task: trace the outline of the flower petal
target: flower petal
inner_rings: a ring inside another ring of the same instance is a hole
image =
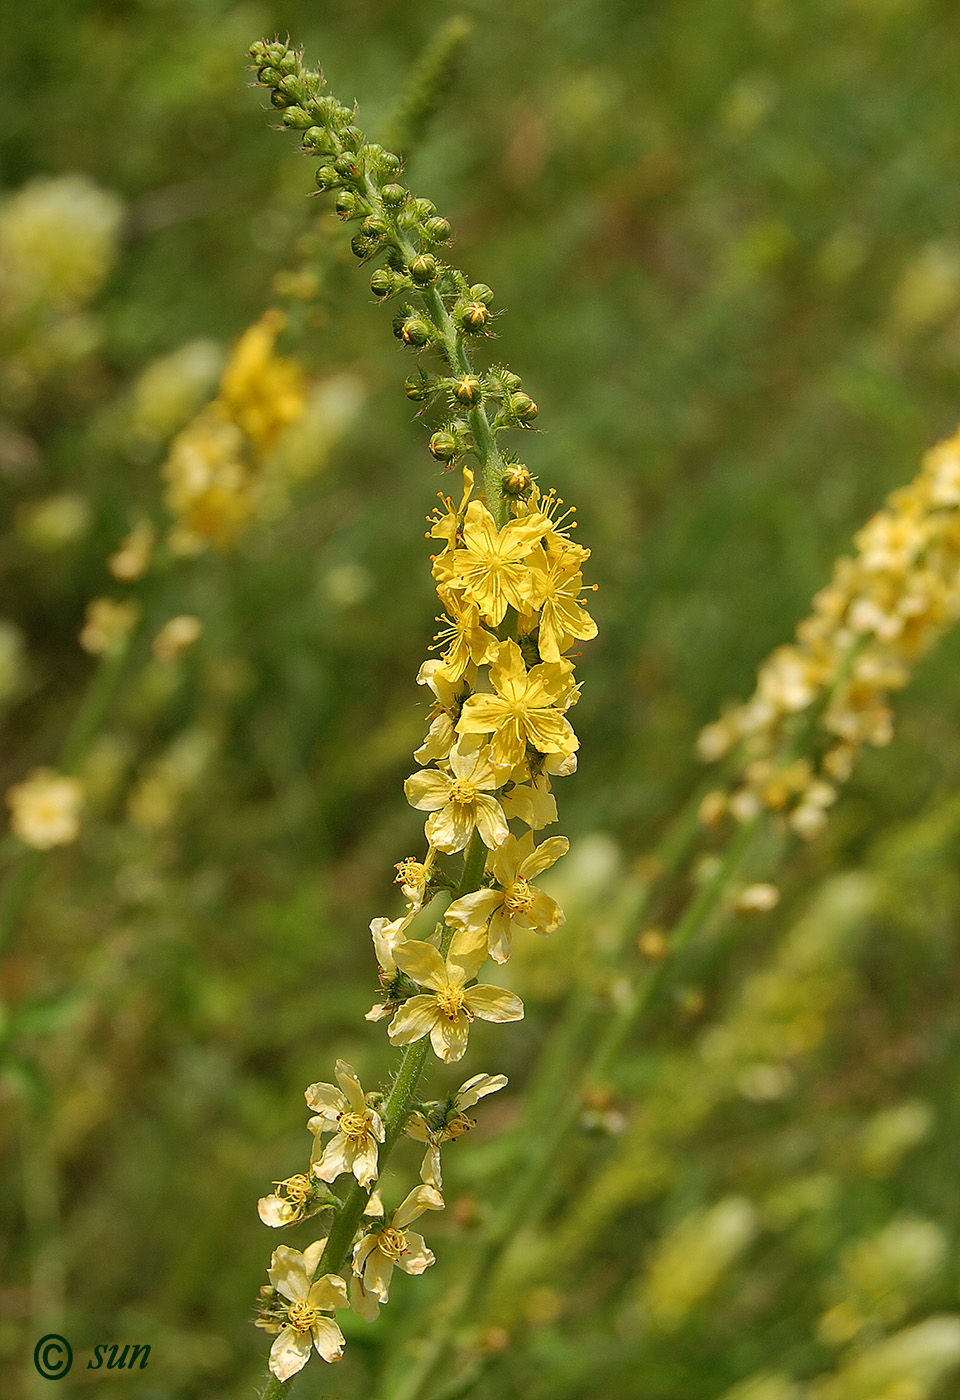
[[[313,1165],[313,1174],[321,1180],[330,1183],[342,1174],[352,1171],[357,1152],[357,1145],[343,1134],[338,1132],[328,1143],[321,1156]]]
[[[498,987],[483,985],[468,989],[464,994],[464,1002],[474,1014],[484,1020],[496,1022],[505,1022],[523,1019],[524,1009],[521,999],[514,993]]]
[[[334,1273],[327,1273],[315,1281],[310,1290],[308,1301],[310,1305],[323,1311],[330,1311],[348,1306],[347,1288],[345,1280],[339,1275]]]
[[[271,1348],[269,1360],[269,1369],[279,1381],[284,1382],[300,1371],[309,1359],[312,1343],[311,1334],[298,1332],[290,1327],[284,1327],[275,1339]]]
[[[305,1299],[309,1291],[310,1279],[306,1271],[303,1253],[288,1246],[282,1245],[273,1251],[268,1276],[270,1282],[284,1298],[291,1302]]]
[[[492,913],[503,902],[503,891],[485,888],[464,896],[452,902],[445,911],[444,918],[449,925],[467,932],[476,933],[484,929]]]
[[[394,1213],[393,1224],[397,1229],[404,1229],[427,1210],[441,1210],[446,1207],[442,1197],[433,1187],[421,1185],[411,1190]]]
[[[420,1039],[430,1032],[440,1013],[434,995],[418,995],[409,999],[396,1013],[388,1028],[388,1037],[392,1045],[399,1045],[407,1044]]]
[[[561,836],[553,836],[542,842],[533,852],[522,859],[518,868],[518,875],[529,882],[568,853],[569,847],[568,838]]]
[[[334,1085],[323,1082],[319,1082],[309,1086],[305,1091],[305,1097],[308,1107],[334,1123],[345,1107],[342,1094]]]
[[[351,1110],[356,1113],[363,1113],[366,1107],[362,1086],[353,1067],[343,1060],[337,1059],[335,1067],[335,1075]]]
[[[431,1030],[431,1044],[436,1054],[446,1063],[455,1063],[463,1057],[467,1047],[469,1031],[469,1022],[465,1016],[459,1014],[454,1021],[441,1014]]]
[[[425,1269],[435,1262],[435,1257],[431,1250],[427,1247],[422,1236],[412,1231],[406,1234],[408,1250],[397,1262],[397,1267],[409,1275],[417,1276],[423,1273]]]
[[[449,777],[435,769],[425,769],[411,776],[404,782],[404,789],[408,802],[417,809],[432,812],[439,810],[446,803],[451,783]]]
[[[333,1319],[325,1317],[319,1317],[314,1323],[311,1330],[315,1348],[324,1360],[331,1364],[342,1356],[345,1342],[339,1327]]]
[[[488,849],[494,849],[504,841],[510,833],[503,811],[498,801],[493,797],[480,793],[473,803],[476,825],[482,840]]]
[[[414,981],[435,991],[439,990],[447,985],[448,977],[444,962],[437,950],[428,943],[417,940],[407,940],[396,948],[394,956],[398,966]]]
[[[455,1105],[458,1111],[464,1111],[475,1105],[478,1100],[505,1087],[508,1082],[507,1076],[500,1074],[496,1075],[478,1074],[465,1081],[455,1095]]]

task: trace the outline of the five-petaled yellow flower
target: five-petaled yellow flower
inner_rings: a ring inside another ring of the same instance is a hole
[[[417,983],[430,991],[410,997],[395,1014],[388,1028],[389,1041],[396,1045],[408,1044],[429,1034],[434,1051],[446,1063],[459,1061],[466,1050],[470,1022],[476,1017],[493,1022],[515,1021],[523,1018],[523,1005],[517,994],[498,987],[485,985],[468,986],[487,957],[486,940],[459,931],[453,938],[445,961],[431,944],[410,939],[393,950],[397,966]]]
[[[392,1214],[389,1224],[364,1235],[353,1249],[353,1268],[362,1288],[352,1296],[354,1309],[371,1319],[377,1315],[379,1304],[388,1302],[390,1281],[395,1266],[410,1275],[417,1276],[436,1261],[421,1235],[406,1228],[425,1211],[444,1209],[444,1201],[435,1188],[422,1184],[409,1193],[401,1204]]]
[[[316,1177],[330,1183],[343,1173],[352,1172],[361,1186],[369,1186],[376,1177],[378,1157],[377,1144],[384,1142],[384,1129],[379,1114],[367,1105],[362,1087],[351,1065],[338,1059],[334,1071],[341,1090],[328,1083],[319,1082],[308,1087],[305,1096],[308,1106],[318,1114],[308,1122],[308,1127],[315,1135],[314,1157],[311,1168]],[[322,1133],[334,1129],[335,1135],[320,1153],[319,1148]]]
[[[565,549],[551,557],[539,546],[527,560],[532,572],[535,600],[539,614],[538,651],[543,662],[556,662],[575,640],[589,640],[597,636],[597,624],[581,604],[580,597],[584,589],[580,563],[572,549]]]
[[[344,1339],[335,1319],[325,1314],[348,1305],[346,1285],[342,1278],[332,1273],[312,1281],[327,1240],[319,1240],[302,1253],[288,1246],[279,1246],[273,1253],[268,1276],[272,1285],[289,1304],[286,1320],[271,1348],[269,1366],[274,1376],[283,1383],[301,1370],[309,1358],[312,1346],[328,1362],[337,1361],[343,1353]]]
[[[516,641],[508,640],[500,643],[496,662],[490,666],[489,675],[496,694],[474,694],[464,703],[457,727],[459,734],[491,734],[491,762],[513,769],[524,763],[527,744],[541,753],[571,755],[579,748],[579,742],[569,722],[558,707],[569,698],[571,662],[542,663],[528,672]]]
[[[490,512],[482,502],[474,500],[468,505],[462,529],[463,546],[435,561],[434,572],[440,581],[464,590],[466,597],[477,605],[484,620],[497,627],[502,622],[509,604],[519,611],[531,600],[531,574],[523,559],[537,546],[549,523],[544,516],[536,513],[510,521],[499,531]]]
[[[506,776],[490,762],[488,750],[476,739],[461,740],[451,748],[448,758],[451,771],[447,773],[437,769],[423,770],[407,779],[404,786],[408,801],[416,808],[431,813],[425,824],[425,833],[430,844],[446,854],[464,850],[476,828],[485,844],[491,850],[507,838],[509,831],[500,803],[489,794],[504,784]]]
[[[514,927],[533,930],[544,935],[554,932],[564,921],[564,914],[555,900],[528,882],[551,866],[569,850],[569,843],[566,837],[552,837],[535,847],[533,833],[528,831],[519,841],[512,835],[488,857],[487,868],[501,888],[484,888],[464,896],[451,903],[444,916],[447,923],[470,937],[487,928],[489,956],[500,964],[509,958],[511,936]]]
[[[475,673],[475,668],[494,660],[498,643],[496,636],[482,627],[479,606],[469,599],[459,597],[455,591],[441,588],[439,594],[447,613],[435,620],[450,624],[436,634],[435,643],[444,648],[441,667],[452,682],[467,674]]]

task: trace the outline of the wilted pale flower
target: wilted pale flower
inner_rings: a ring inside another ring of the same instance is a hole
[[[42,850],[73,843],[79,834],[80,814],[84,798],[83,786],[77,778],[60,775],[50,768],[37,768],[23,781],[7,790],[6,799],[11,809],[11,831],[29,846]]]
[[[369,1232],[355,1245],[353,1253],[353,1268],[362,1288],[361,1294],[354,1297],[354,1307],[368,1318],[376,1315],[378,1305],[388,1303],[390,1282],[394,1266],[413,1276],[417,1276],[435,1262],[435,1257],[426,1245],[422,1236],[406,1228],[426,1210],[442,1210],[445,1202],[433,1187],[423,1184],[411,1191],[382,1228]]]
[[[344,1338],[330,1312],[348,1306],[346,1283],[337,1274],[326,1274],[314,1282],[313,1278],[327,1240],[319,1240],[302,1253],[287,1246],[280,1246],[273,1252],[268,1277],[279,1295],[287,1301],[286,1315],[271,1349],[269,1363],[271,1372],[282,1382],[299,1372],[307,1362],[312,1347],[328,1362],[337,1361],[343,1353]]]
[[[361,1186],[369,1186],[377,1176],[377,1144],[384,1142],[384,1128],[379,1114],[368,1106],[360,1083],[351,1065],[337,1059],[335,1073],[340,1089],[322,1081],[309,1086],[305,1093],[307,1105],[318,1114],[307,1125],[317,1138],[311,1172],[324,1181],[331,1182],[344,1172],[352,1172]],[[335,1135],[319,1153],[321,1134],[335,1129]]]
[[[274,1228],[297,1222],[305,1217],[307,1206],[314,1188],[314,1184],[309,1176],[301,1173],[275,1184],[278,1188],[276,1192],[258,1201],[258,1213],[263,1223]]]
[[[94,598],[87,606],[84,626],[79,635],[80,644],[89,654],[100,655],[116,651],[121,647],[139,618],[140,612],[139,604],[133,600],[119,601],[104,597]]]
[[[451,1098],[444,1103],[429,1106],[433,1111],[412,1113],[405,1127],[406,1134],[415,1140],[429,1144],[421,1165],[421,1181],[439,1191],[442,1187],[440,1147],[443,1142],[455,1140],[475,1126],[475,1122],[466,1116],[466,1111],[482,1098],[505,1087],[508,1081],[506,1076],[478,1074],[465,1081]]]

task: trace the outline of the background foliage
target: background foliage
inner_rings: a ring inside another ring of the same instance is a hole
[[[86,765],[94,807],[77,846],[52,855],[3,966],[2,991],[22,1014],[2,1084],[0,1338],[12,1400],[39,1386],[28,1356],[50,1318],[81,1348],[100,1340],[150,1341],[155,1358],[136,1383],[141,1400],[250,1395],[266,1348],[248,1318],[273,1243],[256,1219],[255,1198],[300,1163],[304,1089],[342,1055],[370,1082],[392,1063],[384,1039],[361,1020],[376,991],[367,922],[389,908],[391,863],[412,851],[419,821],[400,795],[425,713],[414,680],[435,612],[421,522],[442,485],[399,384],[410,368],[327,213],[308,201],[313,167],[272,124],[244,74],[246,46],[263,32],[291,32],[376,137],[444,5],[42,0],[0,12],[0,179],[7,198],[36,178],[79,173],[121,202],[118,259],[89,309],[67,308],[22,348],[6,306],[0,407],[5,717],[1,786],[56,758],[93,664],[75,643],[88,599],[110,588],[105,562],[140,509],[159,518],[165,443],[212,389],[219,354],[276,297],[272,279],[319,239],[334,246],[320,301],[291,343],[313,374],[350,373],[364,404],[323,469],[296,488],[292,510],[258,526],[232,555],[206,555],[170,570],[150,608],[202,616],[203,642],[170,674],[139,652]],[[579,507],[580,539],[592,547],[600,637],[584,655],[580,775],[562,788],[562,827],[576,844],[563,883],[570,925],[516,968],[528,1018],[496,1041],[477,1033],[462,1074],[506,1068],[512,1081],[451,1165],[447,1215],[428,1231],[439,1265],[403,1289],[374,1328],[356,1322],[336,1372],[307,1368],[296,1394],[369,1395],[382,1358],[424,1328],[419,1309],[453,1279],[513,1165],[496,1134],[515,1119],[525,1076],[601,913],[699,779],[692,739],[728,696],[745,696],[763,654],[788,636],[851,534],[960,414],[960,36],[947,0],[672,0],[662,3],[467,4],[476,26],[454,85],[409,166],[410,182],[452,219],[458,261],[497,291],[498,348],[539,401],[541,432],[524,440],[528,465]],[[895,744],[864,761],[821,839],[789,857],[779,907],[694,950],[558,1168],[546,1223],[520,1241],[475,1324],[479,1395],[710,1400],[767,1371],[739,1400],[848,1397],[922,1400],[956,1361],[960,1211],[955,1183],[960,1037],[957,1009],[959,641],[948,638],[899,702]],[[141,377],[158,359],[200,340],[193,380],[162,412]],[[132,798],[147,775],[177,772],[168,818],[139,820]],[[869,1360],[885,1336],[923,1324],[908,1362]],[[94,1396],[117,1384],[75,1371],[63,1389]]]

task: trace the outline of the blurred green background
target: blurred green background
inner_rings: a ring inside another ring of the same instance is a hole
[[[76,208],[102,191],[91,218],[116,229],[116,257],[90,305],[48,291],[28,329],[0,284],[1,787],[55,760],[94,665],[75,641],[90,597],[114,589],[105,562],[141,511],[162,521],[160,471],[169,439],[213,390],[220,356],[276,296],[272,278],[323,245],[326,271],[317,306],[287,346],[316,377],[347,374],[360,406],[346,435],[275,520],[259,523],[235,550],[171,567],[150,599],[151,618],[195,611],[205,637],[179,668],[159,669],[144,643],[86,763],[92,806],[78,845],[51,855],[3,966],[0,988],[19,1018],[0,1086],[0,1350],[9,1400],[44,1389],[28,1358],[41,1330],[62,1330],[78,1351],[105,1340],[150,1342],[150,1369],[133,1378],[72,1372],[58,1394],[163,1399],[252,1395],[267,1346],[249,1322],[275,1236],[258,1224],[255,1201],[306,1156],[302,1090],[344,1056],[372,1083],[393,1063],[382,1032],[361,1018],[377,991],[367,923],[395,911],[391,864],[419,848],[420,822],[401,797],[427,708],[414,682],[436,612],[421,524],[444,480],[400,387],[411,368],[326,207],[309,201],[313,168],[249,84],[245,54],[253,38],[291,33],[374,138],[383,130],[423,47],[449,12],[444,4],[39,0],[0,10],[0,227],[36,181],[64,176],[63,249],[74,246]],[[561,828],[571,839],[568,929],[515,968],[529,1012],[522,1026],[474,1034],[463,1072],[439,1071],[444,1087],[483,1069],[512,1077],[448,1167],[448,1211],[425,1231],[439,1262],[422,1280],[401,1279],[378,1324],[349,1323],[346,1359],[329,1373],[316,1361],[294,1385],[298,1398],[374,1396],[382,1362],[426,1326],[419,1309],[450,1286],[514,1166],[496,1133],[514,1122],[526,1075],[600,913],[699,780],[692,740],[728,696],[745,697],[764,653],[788,637],[852,533],[960,415],[960,30],[947,0],[669,0],[462,5],[475,26],[453,84],[407,166],[409,182],[453,222],[456,261],[496,290],[497,353],[540,404],[539,431],[517,443],[531,469],[577,506],[601,631],[580,662],[580,773],[560,786]],[[685,967],[559,1170],[546,1222],[524,1242],[475,1323],[484,1364],[471,1394],[713,1400],[753,1376],[737,1400],[914,1400],[948,1395],[960,1353],[958,915],[960,642],[949,636],[898,703],[895,744],[863,761],[822,839],[788,859],[777,912],[738,926]],[[165,820],[138,819],[130,797],[158,773],[175,793]],[[143,372],[188,345],[187,368],[165,407]],[[416,1177],[413,1151],[390,1167],[394,1195]]]

